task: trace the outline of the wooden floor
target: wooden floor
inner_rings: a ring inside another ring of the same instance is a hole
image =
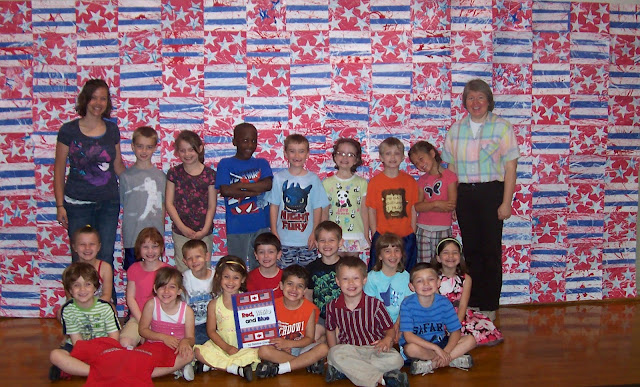
[[[505,342],[495,347],[478,348],[472,351],[475,364],[469,372],[455,369],[441,369],[432,374],[424,376],[410,376],[410,384],[414,386],[430,384],[447,385],[558,385],[567,386],[640,384],[640,299],[624,301],[535,306],[505,307],[499,311],[497,323],[505,335]],[[49,351],[57,346],[61,339],[61,327],[57,321],[50,319],[5,319],[0,319],[0,376],[2,386],[27,386],[48,385]],[[324,379],[316,375],[308,375],[304,370],[270,379],[261,380],[251,383],[262,387],[303,385],[309,387],[325,384]],[[217,371],[197,376],[190,386],[210,385],[239,386],[248,384],[238,377]],[[170,376],[154,380],[157,386],[187,384],[184,380],[174,381]],[[70,381],[60,381],[52,384],[63,387],[80,386],[85,381],[81,378],[75,378]],[[352,385],[346,381],[331,383],[336,387]]]

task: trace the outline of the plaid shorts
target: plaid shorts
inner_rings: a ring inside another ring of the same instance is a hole
[[[433,258],[437,255],[436,249],[438,242],[444,238],[453,236],[451,228],[440,231],[431,231],[418,227],[416,232],[418,252],[418,262],[425,262],[430,263],[432,258]]]
[[[282,254],[281,258],[278,262],[278,266],[283,269],[294,264],[298,264],[302,266],[306,266],[311,262],[318,258],[318,252],[316,248],[310,249],[306,246],[282,246]]]

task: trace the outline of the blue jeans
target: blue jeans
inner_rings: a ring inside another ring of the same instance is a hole
[[[67,213],[68,221],[68,230],[70,241],[74,232],[78,229],[84,226],[89,225],[97,229],[100,236],[101,247],[96,258],[108,263],[113,267],[114,251],[114,247],[120,209],[119,199],[114,199],[88,204],[80,205],[70,204],[65,202],[64,206]],[[76,253],[72,251],[72,261],[75,262],[78,258]]]

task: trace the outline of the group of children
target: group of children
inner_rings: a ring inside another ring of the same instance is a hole
[[[60,312],[65,334],[69,335],[68,345],[51,353],[51,380],[69,374],[126,381],[146,378],[177,372],[192,381],[195,373],[217,368],[246,378],[268,377],[304,368],[312,373],[325,374],[324,359],[328,359],[326,382],[346,377],[358,385],[408,385],[407,375],[399,370],[410,358],[412,374],[423,374],[447,365],[467,369],[473,364],[467,352],[478,344],[495,344],[503,338],[489,319],[467,307],[472,280],[465,272],[461,245],[451,237],[452,212],[455,207],[456,175],[441,167],[437,149],[422,140],[410,148],[409,158],[424,175],[417,181],[399,169],[404,159],[404,145],[392,136],[380,143],[379,151],[384,170],[368,182],[354,173],[362,161],[361,145],[353,139],[340,138],[332,148],[337,173],[323,182],[304,167],[310,151],[306,137],[293,133],[284,140],[284,155],[290,167],[274,175],[266,160],[252,157],[257,147],[257,130],[247,122],[234,127],[235,157],[220,160],[217,173],[205,165],[203,141],[194,132],[184,131],[177,136],[175,150],[182,163],[169,169],[166,180],[150,161],[157,144],[157,133],[147,126],[135,130],[132,142],[136,163],[121,175],[121,196],[124,208],[123,226],[129,319],[122,329],[109,303],[113,291],[111,266],[95,259],[100,245],[99,233],[87,226],[73,233],[72,247],[82,262],[73,263],[63,274],[63,283],[69,299]],[[238,348],[232,300],[234,293],[266,289],[274,291],[280,336],[261,348]],[[213,219],[218,190],[225,199],[228,255],[219,260],[214,270],[210,269]],[[171,218],[176,269],[162,261],[164,249],[164,207]],[[105,355],[116,352],[130,361],[105,373]],[[101,338],[98,345],[86,347],[82,340]],[[363,258],[370,247],[369,272]]]

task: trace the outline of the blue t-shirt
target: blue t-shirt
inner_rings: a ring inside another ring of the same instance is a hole
[[[314,221],[313,210],[328,206],[329,202],[323,186],[317,175],[308,171],[304,176],[292,176],[287,169],[275,174],[271,190],[267,196],[270,203],[278,206],[277,229],[282,245],[287,246],[306,246],[313,229]]]
[[[364,292],[368,295],[377,298],[382,301],[394,323],[399,316],[401,303],[405,298],[413,293],[409,288],[410,276],[407,271],[398,272],[390,277],[386,275],[381,271],[369,271],[367,281],[364,287]]]
[[[227,234],[241,234],[252,233],[264,228],[269,228],[269,218],[268,203],[265,197],[266,192],[257,196],[244,198],[239,200],[235,198],[225,197],[225,214]],[[218,191],[222,185],[229,185],[237,182],[254,183],[273,176],[272,171],[268,163],[265,159],[252,157],[247,160],[241,160],[234,157],[222,159],[218,165],[215,187]]]
[[[58,133],[57,141],[69,147],[68,158],[70,167],[65,186],[64,194],[70,198],[78,200],[95,202],[115,199],[119,201],[119,191],[117,177],[114,168],[114,164],[116,156],[116,146],[120,141],[120,134],[117,125],[110,121],[104,120],[106,127],[106,132],[100,137],[90,137],[83,134],[79,126],[79,118],[62,125]]]
[[[430,342],[435,343],[441,342],[447,334],[461,329],[461,325],[454,308],[450,301],[444,296],[436,294],[433,302],[431,306],[427,308],[423,307],[419,302],[417,293],[405,298],[401,305],[400,314],[400,326],[399,328],[401,332],[411,332],[423,339]],[[402,335],[399,344],[402,346],[407,342]]]

